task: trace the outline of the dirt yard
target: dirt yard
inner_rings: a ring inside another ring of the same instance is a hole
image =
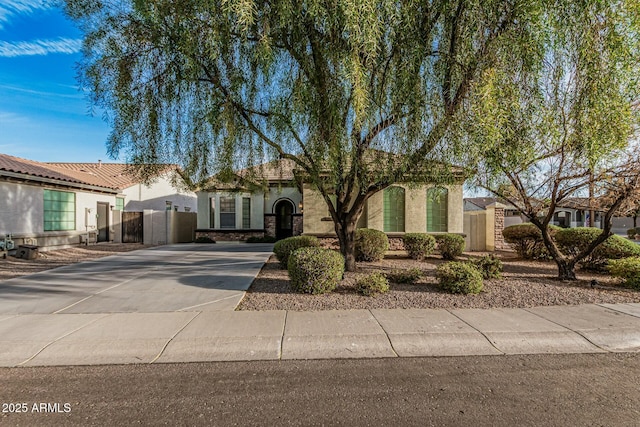
[[[81,246],[44,252],[39,252],[39,257],[34,260],[27,260],[15,258],[10,256],[5,259],[0,258],[0,281],[22,276],[79,262],[104,257],[118,253],[141,249],[149,246],[133,243],[126,244],[106,243],[99,243],[101,244],[86,246]]]
[[[485,280],[484,291],[477,295],[453,295],[439,289],[435,276],[435,269],[443,260],[433,257],[421,262],[412,260],[400,253],[377,263],[359,263],[357,272],[346,274],[344,279],[333,293],[321,295],[298,294],[291,289],[286,270],[281,269],[274,255],[264,267],[240,304],[238,310],[305,310],[416,308],[507,308],[598,303],[613,303],[640,302],[640,292],[619,287],[611,276],[577,270],[578,281],[564,282],[556,280],[557,270],[554,262],[537,262],[520,260],[511,252],[499,252],[498,257],[502,259],[504,266],[503,279]],[[358,276],[376,271],[386,272],[394,269],[418,267],[424,272],[424,277],[414,284],[401,284],[391,283],[389,293],[372,297],[360,296],[355,289],[355,282]],[[596,284],[592,287],[591,281],[596,279]],[[461,259],[468,259],[467,254]]]

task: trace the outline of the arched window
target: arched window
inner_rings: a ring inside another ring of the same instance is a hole
[[[393,186],[395,187],[389,187],[383,191],[384,206],[383,207],[384,231],[387,232],[404,232],[405,228],[405,190],[401,187]]]
[[[432,188],[427,190],[427,232],[448,232],[448,190],[445,188],[439,187],[437,188]]]

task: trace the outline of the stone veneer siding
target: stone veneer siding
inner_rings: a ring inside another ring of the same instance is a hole
[[[293,231],[292,229],[293,236],[298,236],[302,234],[303,232],[303,218],[302,214],[293,214],[292,218],[293,222]]]
[[[276,214],[265,214],[264,217],[264,226],[265,228],[264,235],[269,236],[275,238],[276,236]]]
[[[504,208],[496,207],[494,217],[494,240],[495,250],[502,250],[506,248],[503,234],[504,226]]]
[[[251,237],[257,237],[261,238],[265,236],[265,232],[262,230],[239,230],[235,229],[231,230],[215,230],[199,229],[195,231],[196,235],[196,239],[200,237],[207,237],[215,241],[244,241]]]

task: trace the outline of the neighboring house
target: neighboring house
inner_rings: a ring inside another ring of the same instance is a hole
[[[589,198],[583,197],[569,197],[557,204],[551,224],[566,228],[571,228],[588,226],[590,213],[589,202]],[[594,220],[593,227],[602,228],[601,222],[603,213],[599,206],[594,206],[595,219]]]
[[[120,190],[116,205],[116,209],[130,211],[155,210],[164,210],[169,207],[175,211],[190,211],[195,212],[197,207],[197,199],[194,192],[182,189],[174,182],[180,177],[175,175],[178,168],[174,165],[167,165],[165,169],[156,176],[150,184],[144,184],[128,170],[129,166],[125,164],[115,163],[104,163],[100,161],[96,163],[46,163],[57,168],[90,174],[115,187]]]
[[[197,236],[207,236],[217,240],[244,240],[251,236],[272,236],[279,239],[294,235],[311,235],[329,239],[335,238],[334,224],[329,215],[328,208],[320,193],[311,185],[295,174],[295,164],[289,160],[281,160],[237,172],[240,183],[245,175],[263,176],[264,186],[252,189],[220,183],[213,180],[198,193],[198,223]],[[397,242],[404,233],[413,232],[442,233],[463,233],[462,182],[452,185],[442,186],[397,184],[375,194],[368,201],[358,224],[359,228],[372,228],[384,231]]]
[[[177,191],[169,185],[166,177],[161,177],[158,184],[147,186],[131,179],[125,172],[126,165],[104,164],[100,162],[95,164],[59,164],[38,162],[0,154],[0,193],[2,200],[0,207],[0,239],[6,234],[11,234],[16,244],[31,243],[43,248],[74,245],[91,241],[102,242],[120,240],[113,225],[119,225],[120,215],[113,211],[152,209],[165,211],[168,201],[177,206],[195,208],[195,195]]]

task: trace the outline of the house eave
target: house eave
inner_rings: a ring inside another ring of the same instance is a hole
[[[45,184],[72,189],[84,190],[91,192],[97,192],[116,195],[121,193],[120,190],[104,187],[88,184],[67,181],[31,175],[7,171],[0,171],[0,178],[6,178],[4,177],[12,178],[18,181],[23,182],[42,185]]]

